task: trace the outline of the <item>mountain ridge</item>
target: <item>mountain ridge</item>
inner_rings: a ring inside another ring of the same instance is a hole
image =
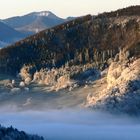
[[[23,38],[24,36],[25,35],[21,33],[12,28],[4,23],[3,22],[2,20],[0,23],[0,32],[1,30],[0,37],[0,41],[9,43],[13,42],[12,43],[17,41]]]
[[[17,16],[9,18],[3,20],[3,22],[15,29],[21,32],[29,34],[27,33],[29,32],[30,34],[28,35],[34,34],[32,33],[36,33],[45,29],[55,26],[64,22],[68,20],[72,19],[72,17],[69,19],[64,19],[57,16],[53,13],[50,11],[41,11],[39,12],[33,12],[26,14],[22,16]]]
[[[89,63],[94,63],[95,67],[100,69],[104,69],[108,64],[108,60],[115,56],[121,49],[125,53],[129,52],[129,57],[135,56],[139,57],[140,55],[139,47],[140,37],[139,26],[140,28],[140,17],[133,11],[134,7],[130,7],[122,10],[122,15],[117,16],[116,13],[112,15],[113,12],[110,13],[110,16],[92,16],[90,15],[78,18],[71,21],[49,29],[43,31],[26,39],[16,43],[15,44],[0,51],[0,59],[1,61],[0,68],[8,72],[13,71],[18,71],[25,64],[33,64],[38,69],[42,67],[60,67],[68,62],[69,65],[79,65]],[[6,63],[6,67],[3,66],[2,63]],[[140,6],[138,6],[138,10],[140,11]],[[128,11],[130,12],[123,12]]]
[[[63,19],[57,16],[53,13],[50,11],[42,11],[38,12],[34,12],[27,14],[26,14],[22,16],[17,16],[1,20],[0,21],[3,26],[1,25],[3,27],[0,27],[1,31],[0,36],[0,42],[1,40],[0,46],[1,48],[9,45],[15,42],[23,39],[34,34],[39,32],[43,30],[57,25],[62,23],[73,19],[73,17],[70,17],[66,19]],[[11,34],[13,35],[8,35]],[[4,35],[5,34],[7,35]]]

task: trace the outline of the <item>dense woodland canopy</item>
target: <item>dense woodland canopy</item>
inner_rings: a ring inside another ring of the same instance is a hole
[[[6,48],[0,50],[0,72],[13,73],[19,72],[19,71],[24,64],[28,64],[34,65],[37,70],[43,67],[50,67],[48,68],[56,67],[60,67],[66,63],[70,66],[73,65],[81,65],[89,63],[93,63],[95,67],[102,69],[108,65],[108,60],[113,57],[121,50],[128,54],[128,57],[134,55],[139,58],[140,54],[140,6],[134,6],[123,9],[117,11],[108,13],[104,13],[97,16],[93,16],[89,15],[75,19],[71,21],[49,29],[43,31],[37,34],[18,42],[13,45]]]

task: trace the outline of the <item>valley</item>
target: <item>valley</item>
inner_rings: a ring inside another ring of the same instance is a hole
[[[0,49],[0,124],[6,127],[10,127],[10,125],[27,133],[36,134],[44,137],[45,140],[93,140],[117,140],[121,139],[126,140],[140,140],[139,134],[140,126],[139,120],[140,112],[140,24],[140,6],[136,5],[110,12],[105,12],[94,16],[90,15],[83,16],[76,18],[71,17],[64,20],[60,18],[48,11],[36,12],[23,16],[6,19],[2,25],[7,24],[11,26],[9,30],[16,30],[16,32],[28,33],[29,36],[11,45]],[[27,20],[29,23],[22,24]],[[10,135],[12,130],[14,129],[10,129]],[[7,130],[1,127],[0,129]],[[23,134],[22,132],[18,135]],[[36,137],[40,140],[38,136]]]

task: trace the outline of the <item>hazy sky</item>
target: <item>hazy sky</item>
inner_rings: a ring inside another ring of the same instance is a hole
[[[33,11],[44,11],[48,10],[53,12],[57,15],[61,17],[73,16],[77,16],[89,14],[95,14],[100,13],[106,11],[115,10],[119,8],[126,7],[132,5],[140,5],[140,0],[0,0],[0,19],[18,15],[23,15]]]

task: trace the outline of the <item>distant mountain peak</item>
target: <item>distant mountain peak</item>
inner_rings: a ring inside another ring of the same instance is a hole
[[[28,15],[33,15],[38,17],[42,17],[55,18],[53,19],[60,18],[58,17],[53,13],[50,11],[42,11],[38,12],[35,12]]]
[[[51,13],[53,12],[47,11],[41,11],[40,13],[39,11],[37,15],[40,16],[44,16],[55,15]]]
[[[13,17],[3,20],[3,22],[7,24],[7,25],[24,34],[28,36],[48,28],[50,28],[54,26],[58,25],[66,21],[66,20],[59,17],[58,17],[50,11],[40,11],[38,12],[34,12],[27,14],[23,16],[17,17]]]

